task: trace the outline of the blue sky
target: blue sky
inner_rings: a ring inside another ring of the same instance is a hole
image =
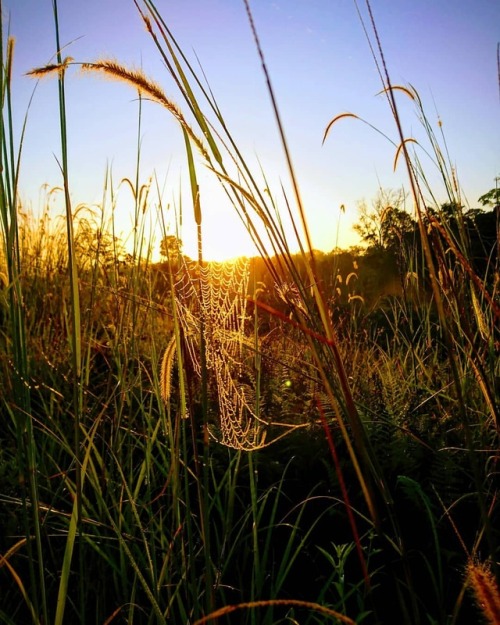
[[[322,136],[329,120],[343,111],[356,113],[396,141],[396,131],[385,97],[377,95],[381,86],[353,0],[252,0],[251,5],[285,127],[305,204],[314,246],[328,252],[338,244],[344,248],[357,242],[351,226],[357,221],[359,201],[371,201],[378,189],[407,187],[403,168],[393,173],[394,147],[377,133],[353,119],[337,123],[323,146]],[[431,124],[441,118],[452,163],[456,166],[464,202],[477,207],[477,197],[494,186],[494,178],[500,174],[500,105],[497,62],[497,43],[500,39],[500,2],[492,0],[373,0],[372,6],[393,84],[411,84],[419,91]],[[158,0],[156,5],[191,61],[199,58],[224,117],[258,178],[261,164],[280,207],[285,210],[280,194],[281,182],[289,190],[289,180],[263,77],[242,0]],[[138,106],[135,94],[129,87],[79,73],[76,68],[67,72],[67,104],[69,131],[70,181],[73,205],[101,203],[106,166],[111,167],[116,187],[122,178],[135,176]],[[158,81],[173,100],[182,104],[131,0],[60,0],[59,9],[61,40],[67,46],[62,54],[82,63],[104,57],[139,67]],[[16,38],[13,87],[18,129],[22,122],[36,82],[24,73],[53,60],[55,40],[51,0],[3,0],[3,23]],[[21,191],[24,202],[36,211],[43,202],[42,186],[58,186],[61,182],[57,159],[59,153],[57,81],[49,79],[39,82],[29,112],[21,172]],[[164,206],[177,204],[180,190],[188,203],[187,180],[181,135],[173,119],[155,104],[147,102],[143,105],[141,181],[146,183],[154,173],[162,185]],[[206,257],[217,258],[253,253],[249,241],[210,175],[201,173],[201,194]],[[124,186],[117,189],[116,218],[125,237],[131,228],[130,197]],[[413,104],[402,96],[399,101],[406,135],[423,139]],[[182,233],[185,252],[194,256],[195,232],[185,207]],[[430,162],[427,171],[439,202],[447,199]]]

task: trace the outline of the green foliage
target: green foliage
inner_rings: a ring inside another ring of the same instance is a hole
[[[496,187],[479,197],[478,201],[481,205],[494,207],[500,205],[500,188]]]

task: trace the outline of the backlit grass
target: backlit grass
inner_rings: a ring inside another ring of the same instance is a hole
[[[167,98],[158,82],[113,60],[86,60],[85,69],[122,80],[174,116],[183,135],[198,239],[197,259],[187,259],[165,229],[164,262],[152,263],[152,243],[143,237],[150,214],[162,224],[162,201],[140,177],[141,98],[138,117],[137,169],[126,182],[136,205],[131,254],[114,235],[113,182],[108,171],[101,207],[70,206],[65,90],[71,89],[72,59],[33,71],[33,76],[50,75],[58,81],[61,140],[61,187],[48,191],[46,209],[37,221],[21,205],[18,187],[23,141],[15,143],[10,99],[13,40],[2,42],[0,345],[0,586],[0,621],[7,623],[308,623],[471,623],[482,614],[493,623],[498,605],[498,458],[499,352],[498,255],[473,229],[462,209],[456,181],[415,90],[392,86],[370,12],[365,25],[396,129],[395,160],[406,167],[414,210],[403,233],[397,220],[377,247],[320,254],[313,250],[290,152],[249,5],[245,3],[272,100],[294,194],[282,202],[293,223],[296,240],[288,241],[271,194],[262,194],[262,173],[252,171],[225,124],[212,94],[206,91],[154,3],[148,0],[136,5],[178,89],[179,106]],[[203,252],[203,214],[196,173],[202,164],[212,170],[255,242],[256,257],[224,266],[205,262]],[[398,114],[397,97],[410,97],[427,131],[428,145],[450,195],[447,206],[425,206],[426,175]],[[65,218],[52,220],[48,209],[52,193],[64,194]],[[338,123],[355,122],[354,116],[342,116],[326,127],[325,140]],[[399,215],[387,207],[379,214],[382,221]]]

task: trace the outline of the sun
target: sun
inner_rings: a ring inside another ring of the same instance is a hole
[[[202,225],[202,238],[203,256],[205,260],[222,262],[244,256],[249,257],[257,256],[259,253],[248,231],[237,215],[235,214],[206,220]],[[184,253],[191,256],[187,248],[188,241],[184,247]],[[195,244],[193,252],[197,255],[197,248]],[[191,241],[188,246],[191,248]]]

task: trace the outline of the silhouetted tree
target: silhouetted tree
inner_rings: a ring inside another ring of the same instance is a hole
[[[403,208],[405,198],[403,191],[385,190],[380,190],[370,208],[364,202],[359,205],[360,215],[359,222],[354,225],[354,229],[369,247],[375,247],[395,252],[400,248],[402,243],[408,234],[413,233],[415,229],[415,221]]]
[[[174,235],[167,235],[161,240],[160,247],[160,255],[165,258],[171,263],[177,262],[180,258],[182,254],[182,242],[179,238]]]
[[[481,196],[478,201],[482,206],[495,207],[500,205],[500,188],[496,187]]]

